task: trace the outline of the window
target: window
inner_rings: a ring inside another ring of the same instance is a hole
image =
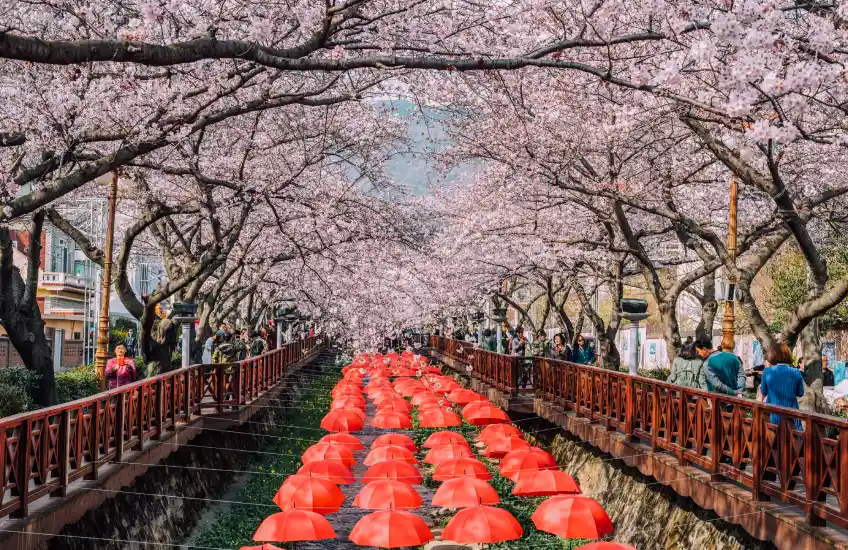
[[[143,295],[144,294],[149,294],[150,290],[150,268],[149,264],[140,264],[139,275],[139,293]]]

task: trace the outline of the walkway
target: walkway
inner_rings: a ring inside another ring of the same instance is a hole
[[[207,421],[214,420],[209,427],[220,430],[239,425],[255,413],[254,402],[261,397],[271,397],[283,387],[281,383],[292,369],[310,360],[321,347],[316,338],[290,344],[237,364],[195,365],[143,380],[81,400],[1,419],[0,422],[0,548],[33,548],[105,501],[109,494],[122,488],[184,444],[188,443],[207,427]]]
[[[375,511],[367,510],[352,506],[355,497],[365,485],[361,479],[368,467],[363,464],[373,442],[378,436],[388,433],[400,433],[413,437],[413,430],[382,430],[371,427],[370,422],[376,411],[375,405],[369,400],[366,409],[367,419],[365,428],[361,431],[354,434],[362,443],[365,448],[353,453],[357,463],[350,469],[355,479],[354,483],[340,486],[345,496],[345,503],[338,512],[325,516],[333,527],[337,535],[336,539],[323,541],[303,542],[297,544],[298,549],[314,550],[323,549],[333,549],[350,550],[363,548],[351,542],[348,538],[350,532],[360,518]],[[435,490],[422,485],[414,486],[424,502],[419,508],[410,511],[423,519],[433,528],[433,514],[438,508],[431,505]],[[419,462],[420,469],[428,466]]]
[[[472,389],[487,394],[492,401],[513,411],[532,412],[560,426],[577,437],[693,499],[700,506],[741,525],[755,537],[774,542],[778,547],[794,550],[804,548],[848,548],[848,420],[796,410],[784,409],[748,400],[704,392],[615,371],[540,358],[518,358],[473,348],[469,343],[433,336],[431,340],[431,354],[472,380]],[[532,363],[532,388],[519,388],[524,361]],[[781,413],[781,425],[767,423],[771,411]],[[795,430],[795,418],[803,423],[805,430]]]

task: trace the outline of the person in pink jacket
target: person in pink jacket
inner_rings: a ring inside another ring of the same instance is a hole
[[[118,345],[115,349],[116,357],[108,361],[104,372],[109,384],[109,390],[117,387],[128,384],[134,381],[136,372],[134,362],[132,358],[126,357],[127,349],[124,345]]]

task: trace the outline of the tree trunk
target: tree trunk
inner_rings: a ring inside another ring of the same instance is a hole
[[[41,247],[41,238],[45,213],[41,211],[33,216],[28,255],[27,280],[23,279],[18,268],[13,264],[13,251],[8,227],[0,227],[0,299],[0,323],[4,328],[11,344],[19,355],[26,368],[38,375],[37,386],[30,391],[33,399],[39,406],[48,406],[56,404],[57,400],[51,348],[48,343],[44,331],[44,324],[36,298]]]
[[[36,404],[43,407],[57,404],[57,399],[53,363],[52,350],[46,338],[44,331],[44,325],[39,308],[35,305],[24,312],[16,311],[9,317],[3,316],[3,326],[6,331],[11,344],[19,355],[26,368],[38,375],[37,385],[33,388],[31,395]],[[14,272],[22,288],[23,282],[16,269]]]
[[[679,326],[676,309],[676,299],[673,301],[666,299],[659,304],[659,310],[663,333],[667,348],[667,356],[670,363],[677,357],[682,345]]]
[[[172,370],[171,359],[177,344],[177,330],[179,325],[170,319],[161,319],[155,313],[155,305],[147,306],[141,320],[141,332],[139,339],[146,366],[146,376],[152,376]]]

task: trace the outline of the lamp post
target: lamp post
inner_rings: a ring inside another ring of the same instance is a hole
[[[507,308],[493,308],[493,319],[496,323],[496,349],[497,353],[504,353],[502,341],[503,331],[502,327],[507,315]]]
[[[285,312],[284,308],[277,308],[275,312],[276,336],[276,349],[280,349],[283,344],[283,323],[284,319],[283,316]]]
[[[734,270],[726,268],[726,293],[724,297],[724,311],[722,325],[722,336],[721,347],[723,351],[733,352],[735,348],[734,334],[735,330],[734,300],[736,283]],[[737,210],[737,199],[738,189],[736,177],[734,173],[731,178],[728,226],[727,249],[729,264],[735,267],[736,257]]]
[[[190,365],[191,335],[192,328],[196,317],[196,304],[190,303],[173,303],[173,311],[175,314],[173,320],[181,324],[182,334],[182,343],[181,366],[184,369]]]
[[[638,343],[640,322],[650,316],[647,312],[648,301],[640,299],[631,299],[625,298],[621,300],[620,309],[620,316],[630,322],[630,326],[628,338],[628,357],[627,362],[629,375],[637,375],[639,358],[638,349]]]
[[[109,331],[109,310],[111,279],[111,271],[114,227],[117,193],[118,174],[113,170],[109,188],[109,205],[107,221],[107,230],[104,254],[101,309],[98,328],[97,347],[95,354],[95,370],[98,377],[101,392],[106,386],[106,381],[104,373],[108,357]]]

